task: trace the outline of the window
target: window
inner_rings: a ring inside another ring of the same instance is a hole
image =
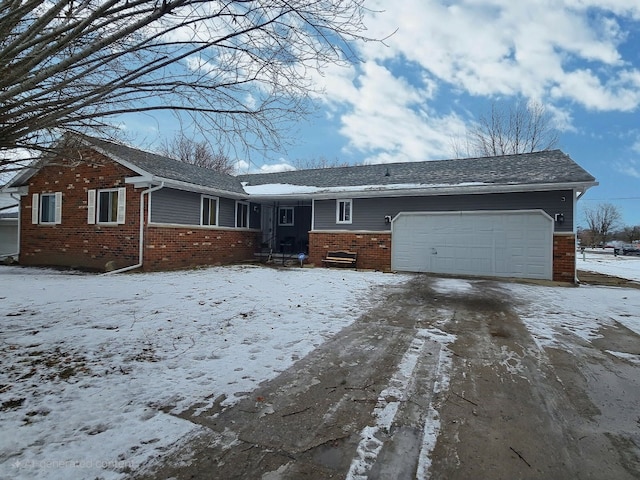
[[[215,197],[204,196],[203,194],[202,199],[202,206],[201,225],[213,226],[217,226],[218,212],[218,199]]]
[[[352,224],[352,200],[337,200],[337,204],[336,221],[337,223],[348,224]]]
[[[245,202],[241,202],[237,201],[236,204],[236,228],[249,228],[249,204]]]
[[[55,223],[55,194],[42,194],[40,198],[40,223]]]
[[[87,220],[88,224],[102,223],[103,224],[125,224],[126,188],[119,188],[100,190],[87,190]]]
[[[294,226],[294,207],[279,207],[278,222],[279,226]]]
[[[61,224],[62,202],[62,192],[57,192],[55,193],[33,194],[32,199],[32,224]]]

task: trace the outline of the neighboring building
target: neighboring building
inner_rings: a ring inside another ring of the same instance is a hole
[[[577,197],[598,182],[564,153],[555,151],[495,157],[346,167],[264,174],[228,176],[118,144],[89,137],[70,136],[65,139],[63,154],[42,161],[10,182],[4,190],[22,195],[21,206],[20,264],[28,265],[59,265],[107,270],[127,267],[160,270],[230,263],[252,259],[262,248],[277,252],[308,253],[310,262],[320,265],[328,251],[342,249],[358,252],[357,268],[548,279],[575,281],[575,218]]]
[[[18,208],[18,200],[9,194],[0,193],[0,261],[5,261],[9,257],[17,256],[19,247],[18,243],[19,233]]]

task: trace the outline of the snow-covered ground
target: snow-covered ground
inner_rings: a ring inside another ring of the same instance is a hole
[[[353,321],[370,305],[372,287],[406,281],[406,276],[344,270],[296,269],[280,270],[247,266],[164,273],[105,276],[63,273],[51,270],[0,267],[1,364],[0,381],[0,478],[48,479],[121,478],[152,458],[158,458],[175,443],[193,437],[199,430],[194,424],[169,414],[192,408],[205,409],[223,394],[227,397],[222,404],[232,404],[263,381],[274,377]]]
[[[228,406],[250,392],[262,381],[273,378],[350,323],[371,305],[378,287],[407,281],[408,276],[346,270],[310,269],[274,269],[250,266],[234,266],[178,272],[104,276],[0,266],[1,369],[0,374],[0,478],[25,479],[39,478],[72,480],[88,478],[119,479],[201,433],[199,427],[173,414],[188,410],[205,410],[223,395]],[[567,331],[592,339],[602,326],[619,322],[640,334],[640,289],[584,286],[576,288],[504,283],[520,301],[516,307],[540,346],[552,344]],[[469,280],[443,279],[435,283],[441,293],[472,288]],[[607,264],[614,275],[625,276],[632,259],[615,260],[612,255]]]
[[[640,256],[634,256],[630,255],[626,256],[618,255],[616,257],[611,249],[603,250],[599,248],[594,250],[586,250],[584,254],[577,252],[577,269],[585,271],[617,276],[623,278],[640,282]]]

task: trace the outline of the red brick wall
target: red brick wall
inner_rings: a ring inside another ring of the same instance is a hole
[[[20,263],[24,265],[40,265],[63,266],[103,270],[108,262],[113,262],[113,267],[118,268],[138,263],[138,245],[139,191],[124,183],[124,177],[136,174],[92,150],[87,149],[79,152],[83,162],[64,161],[63,157],[55,160],[56,165],[45,166],[29,180],[29,194],[21,198]],[[87,223],[87,189],[126,187],[126,219],[124,225],[92,225]],[[52,193],[62,192],[62,223],[57,225],[32,224],[32,194]]]
[[[576,255],[576,238],[574,234],[554,234],[553,241],[553,280],[555,281],[575,283]]]
[[[167,270],[185,268],[203,265],[219,265],[254,259],[254,254],[260,246],[260,232],[228,229],[210,229],[198,227],[171,227],[151,225],[146,228],[145,238],[144,263],[144,270]]]
[[[391,267],[391,233],[357,233],[344,232],[309,232],[309,262],[318,266],[322,266],[322,258],[326,257],[328,251],[343,250],[355,251],[358,255],[356,267],[363,269],[374,269],[384,271],[389,271]]]

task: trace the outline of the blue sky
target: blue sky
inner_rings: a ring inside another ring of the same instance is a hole
[[[640,2],[629,0],[465,0],[370,0],[365,4],[373,11],[366,21],[370,36],[383,37],[398,29],[384,44],[371,42],[357,46],[361,62],[348,68],[331,67],[313,79],[326,93],[317,96],[318,113],[297,127],[297,143],[278,159],[252,159],[254,169],[273,170],[299,159],[324,157],[354,164],[453,158],[452,138],[460,138],[478,116],[489,111],[492,101],[534,100],[544,103],[561,133],[559,147],[601,182],[579,201],[578,208],[609,202],[620,208],[625,225],[640,225]],[[131,120],[130,130],[150,128],[162,139],[176,133],[170,122],[146,116]],[[149,141],[149,130],[142,135]]]

